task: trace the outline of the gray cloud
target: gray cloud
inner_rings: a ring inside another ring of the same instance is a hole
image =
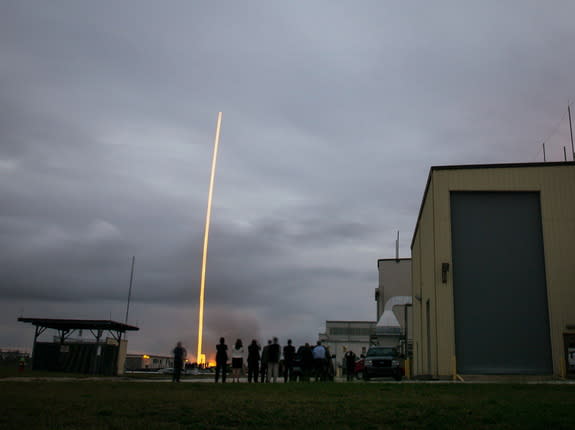
[[[138,256],[131,318],[142,330],[130,336],[130,349],[167,353],[178,338],[194,349],[200,262],[215,112],[224,111],[212,225],[206,295],[206,343],[212,346],[220,335],[245,338],[293,337],[297,342],[314,340],[325,319],[375,319],[373,289],[377,282],[376,260],[394,255],[395,230],[402,230],[401,253],[406,256],[429,167],[438,164],[539,161],[541,140],[554,131],[547,143],[549,159],[561,160],[569,138],[565,121],[558,123],[575,88],[571,77],[575,56],[572,2],[557,2],[543,7],[537,2],[463,4],[456,2],[405,4],[371,1],[360,4],[323,2],[192,4],[188,2],[125,2],[113,5],[61,0],[46,6],[38,2],[3,2],[0,6],[0,269],[0,346],[29,343],[29,328],[15,322],[20,310],[44,316],[124,318],[131,255]]]

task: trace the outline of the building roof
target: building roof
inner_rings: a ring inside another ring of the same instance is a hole
[[[89,330],[111,330],[119,332],[134,331],[139,331],[138,327],[110,320],[94,320],[72,319],[30,318],[19,317],[18,321],[32,324],[36,326],[59,330],[78,330],[82,329]]]
[[[429,172],[427,181],[421,202],[417,220],[410,247],[412,250],[422,214],[423,208],[430,184],[432,175],[434,171],[449,170],[480,169],[501,169],[533,167],[544,168],[570,166],[575,166],[575,161],[565,161],[563,162],[558,162],[514,163],[486,164],[456,165],[436,166],[432,166]]]
[[[378,321],[368,321],[348,320],[326,320],[326,323],[336,323],[341,324],[339,323],[352,324],[374,324]]]
[[[402,261],[411,260],[411,257],[407,258],[408,257],[404,257],[400,258],[388,258],[378,259],[377,261],[377,265],[379,269],[380,262],[389,261],[393,261],[398,262]]]

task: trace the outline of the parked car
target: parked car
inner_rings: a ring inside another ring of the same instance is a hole
[[[375,346],[369,348],[365,357],[363,373],[363,379],[366,381],[373,377],[392,377],[396,380],[401,380],[404,374],[403,361],[396,348],[388,347]]]
[[[365,358],[361,358],[355,361],[354,374],[356,378],[357,379],[363,379],[363,373],[365,365]]]

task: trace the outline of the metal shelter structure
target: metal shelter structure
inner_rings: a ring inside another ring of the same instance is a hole
[[[45,318],[31,318],[19,317],[18,321],[35,325],[35,331],[32,358],[33,368],[40,368],[46,370],[75,371],[80,373],[115,374],[121,370],[118,365],[118,358],[122,355],[120,351],[122,343],[122,336],[128,331],[139,331],[138,327],[110,320],[57,319]],[[80,330],[89,332],[94,336],[95,342],[85,343],[67,342],[73,333]],[[59,342],[38,342],[38,337],[48,329],[52,329],[58,332]],[[115,346],[102,342],[102,337],[107,332],[115,341]]]
[[[127,331],[139,331],[138,327],[110,320],[94,320],[72,319],[26,318],[20,317],[17,321],[34,324],[35,328],[35,333],[34,344],[38,337],[47,329],[53,329],[58,331],[61,343],[64,343],[67,338],[76,330],[88,330],[95,338],[98,343],[105,331],[110,333],[115,340],[120,341],[123,333]]]

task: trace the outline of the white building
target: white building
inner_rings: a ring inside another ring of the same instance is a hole
[[[362,354],[365,354],[370,345],[370,338],[375,332],[376,321],[326,321],[326,329],[325,333],[319,333],[319,339],[323,345],[329,348],[331,354],[336,356],[335,361],[340,365],[346,350],[352,350],[358,357]]]

